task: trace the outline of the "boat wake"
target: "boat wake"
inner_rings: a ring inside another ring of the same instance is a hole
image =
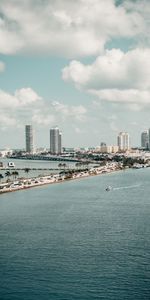
[[[130,189],[138,187],[141,185],[139,184],[136,185],[124,186],[113,188],[113,190],[118,190],[125,189],[129,189],[132,188]]]

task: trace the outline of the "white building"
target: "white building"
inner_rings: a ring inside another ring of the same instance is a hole
[[[103,153],[117,153],[119,149],[118,146],[114,145],[107,145],[109,146],[104,145],[100,147],[100,152]]]
[[[62,150],[62,133],[60,132],[58,127],[53,127],[55,128],[51,128],[50,131],[50,150],[51,154],[61,154]]]
[[[146,130],[142,132],[141,135],[141,147],[147,149],[149,144],[149,132],[150,131]]]
[[[33,129],[32,125],[27,125],[25,126],[25,130],[26,146],[26,151],[27,153],[31,153],[31,155],[34,151],[34,147],[33,136]]]
[[[117,138],[118,146],[120,151],[125,151],[130,149],[130,141],[129,134],[126,132],[120,132]]]
[[[6,157],[8,155],[12,155],[13,151],[14,150],[7,149],[5,150],[0,150],[0,157]]]

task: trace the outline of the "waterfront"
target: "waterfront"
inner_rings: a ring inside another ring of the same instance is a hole
[[[80,167],[80,169],[76,166],[73,167],[68,165],[67,168],[64,168],[63,171],[61,169],[57,168],[57,174],[56,171],[56,167],[53,168],[55,169],[43,169],[38,167],[38,169],[35,169],[34,173],[39,171],[44,173],[46,170],[48,174],[42,175],[38,175],[30,177],[30,179],[28,175],[25,179],[24,177],[19,179],[19,174],[17,171],[17,175],[15,179],[14,176],[14,172],[8,172],[8,177],[10,178],[6,180],[3,178],[4,182],[1,182],[0,187],[0,194],[14,191],[21,190],[53,183],[59,183],[67,180],[80,179],[86,177],[98,175],[105,173],[105,174],[108,173],[116,171],[123,170],[122,169],[118,163],[108,163],[104,166],[98,166],[90,167],[85,169],[85,166]],[[17,169],[16,167],[16,170],[26,171],[26,169],[21,169],[23,168]],[[3,174],[7,177],[7,172]],[[50,170],[54,172],[50,174]],[[31,172],[34,169],[30,169]],[[10,179],[11,175],[13,178]],[[10,163],[13,164],[13,162]]]
[[[29,177],[33,177],[41,175],[41,176],[46,175],[48,175],[52,173],[57,173],[57,171],[55,170],[53,171],[52,169],[58,168],[59,162],[50,161],[32,160],[11,159],[5,158],[1,158],[1,162],[5,165],[3,166],[7,168],[7,166],[8,162],[12,161],[15,165],[15,168],[12,168],[12,172],[13,171],[16,169],[21,169],[23,170],[18,170],[19,174],[19,177],[25,177],[27,176],[24,171],[23,169],[28,168],[30,169],[29,173]],[[67,166],[71,168],[75,166],[75,163],[71,162],[64,162]],[[0,168],[0,172],[4,177],[7,170],[1,170]],[[40,170],[37,170],[38,169]],[[48,170],[49,169],[51,170]]]
[[[128,299],[149,299],[150,293],[150,268],[149,264],[150,258],[149,250],[150,246],[150,204],[149,197],[150,189],[149,185],[150,169],[130,170],[93,177],[89,177],[82,180],[66,182],[62,185],[50,185],[35,189],[1,195],[0,200],[0,248],[1,284],[0,293],[3,300],[31,299],[56,300],[84,299],[88,300],[95,299],[121,300]],[[107,184],[119,188],[110,192],[104,191]]]

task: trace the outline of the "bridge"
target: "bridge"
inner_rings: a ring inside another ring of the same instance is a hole
[[[28,155],[18,156],[12,155],[7,158],[12,159],[18,159],[33,160],[37,160],[52,161],[69,162],[73,162],[77,163],[77,162],[85,164],[88,163],[86,164],[92,163],[96,163],[92,160],[83,159],[68,157],[53,155],[46,155],[48,156],[42,155]]]

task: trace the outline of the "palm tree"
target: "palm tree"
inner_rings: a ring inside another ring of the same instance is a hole
[[[83,164],[85,164],[85,169],[87,169],[88,171],[89,162],[87,161]]]
[[[62,166],[65,170],[67,166],[67,164],[65,163],[63,163]]]
[[[86,169],[84,167],[85,163],[81,161],[79,164],[81,170],[82,169]]]
[[[13,171],[11,175],[13,176],[13,180],[17,178],[16,177],[20,174],[16,171]]]
[[[80,163],[78,161],[75,165],[76,168],[78,168]]]
[[[26,167],[24,170],[26,174],[28,174],[30,170],[30,168]]]
[[[64,165],[61,163],[60,163],[58,164],[58,168],[62,169],[60,168]]]
[[[6,171],[5,175],[8,179],[7,180],[9,181],[11,175],[10,171]]]
[[[18,175],[19,177],[19,172],[17,171],[15,171],[15,179]]]
[[[82,168],[80,167],[84,164],[81,162],[77,162],[75,165],[78,170]]]
[[[0,181],[1,183],[1,179],[5,178],[4,177],[1,173],[0,176]]]

